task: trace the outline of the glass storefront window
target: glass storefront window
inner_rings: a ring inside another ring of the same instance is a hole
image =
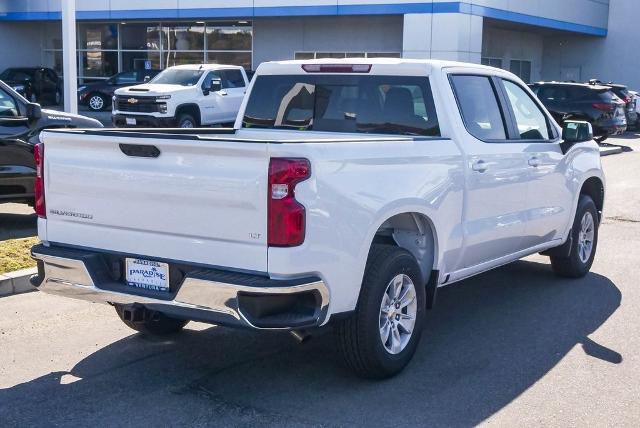
[[[199,50],[204,50],[204,35],[205,29],[204,24],[200,25],[179,25],[167,27],[163,27],[162,31],[163,37],[163,50],[172,51]]]
[[[243,66],[245,69],[250,70],[252,65],[252,58],[251,52],[207,52],[207,62],[211,64],[222,64]]]
[[[118,50],[118,24],[114,23],[109,24],[80,24],[78,34],[79,49],[84,50]]]
[[[118,71],[118,52],[102,51],[84,51],[86,52],[81,52],[80,77],[107,77],[116,74]]]
[[[42,39],[44,44],[44,49],[51,49],[58,50],[62,49],[62,30],[61,25],[52,23],[42,23],[42,29],[43,35]]]
[[[252,31],[251,27],[225,26],[220,26],[218,27],[209,25],[206,30],[207,46],[208,50],[252,50]]]
[[[63,52],[60,50],[52,51],[54,50],[44,51],[44,65],[51,68],[57,72],[61,76],[63,72]]]
[[[144,24],[129,23],[120,25],[121,44],[121,48],[125,50],[160,50],[160,26],[156,24]]]
[[[105,79],[121,71],[133,71],[149,69],[157,70],[181,64],[200,64],[204,62],[239,65],[252,70],[252,40],[253,34],[251,21],[197,21],[188,22],[142,22],[138,21],[122,22],[79,22],[77,27],[78,63],[78,77],[81,81]],[[62,75],[62,31],[61,24],[48,22],[41,25],[42,43],[42,61]]]
[[[132,52],[124,51],[122,54],[122,71],[127,71],[150,70],[148,69],[156,70],[160,70],[161,67],[160,62],[160,52],[152,52],[136,51]]]
[[[204,61],[204,52],[163,52],[165,61],[164,64],[165,68],[168,67],[185,64],[202,64]]]
[[[307,60],[314,59],[315,57],[315,53],[313,52],[296,52],[294,58],[297,60]]]

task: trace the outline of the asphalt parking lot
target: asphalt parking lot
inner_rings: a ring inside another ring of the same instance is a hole
[[[101,425],[329,426],[466,426],[480,424],[503,426],[640,426],[640,289],[637,285],[640,243],[640,137],[628,135],[608,142],[626,147],[624,153],[603,158],[608,185],[605,220],[601,228],[598,254],[591,274],[581,281],[558,279],[551,272],[547,259],[538,255],[440,290],[437,307],[428,315],[428,326],[414,360],[400,376],[383,382],[362,381],[340,366],[329,334],[324,334],[300,346],[286,333],[258,333],[190,323],[185,332],[165,340],[152,340],[125,328],[111,308],[36,293],[0,298],[0,426]],[[23,226],[21,234],[33,232],[36,221],[24,206],[0,206],[0,222],[9,217]]]

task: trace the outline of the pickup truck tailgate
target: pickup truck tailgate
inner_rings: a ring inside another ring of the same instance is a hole
[[[267,272],[267,188],[269,156],[267,144],[218,140],[200,140],[191,136],[152,134],[132,138],[105,133],[61,132],[44,132],[41,138],[45,145],[45,193],[47,212],[46,222],[41,219],[40,238],[44,241],[107,250],[145,257],[180,261],[263,272]]]

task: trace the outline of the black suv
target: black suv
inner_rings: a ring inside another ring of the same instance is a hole
[[[89,83],[79,86],[78,91],[79,103],[87,106],[90,110],[95,111],[103,110],[111,106],[112,100],[115,90],[123,87],[132,86],[147,82],[157,75],[161,71],[157,70],[139,70],[137,71],[127,71],[119,73],[104,81]]]
[[[0,82],[0,203],[7,202],[22,202],[33,203],[33,187],[35,176],[35,165],[33,157],[33,146],[39,142],[39,132],[47,128],[91,128],[102,127],[101,123],[93,119],[50,110],[44,110],[37,104],[29,102],[5,83]]]
[[[638,114],[636,111],[636,100],[629,91],[627,86],[610,82],[608,83],[603,83],[598,80],[594,79],[589,81],[589,84],[594,85],[603,85],[611,88],[612,91],[624,102],[626,106],[625,111],[627,122],[629,128],[635,127],[638,120]]]
[[[31,102],[37,102],[43,104],[61,105],[63,95],[62,84],[61,80],[55,71],[49,68],[41,67],[22,67],[18,68],[8,68],[0,75],[0,79],[10,86],[17,92]]]
[[[583,120],[591,123],[597,141],[604,141],[607,137],[625,132],[627,128],[627,122],[625,114],[625,103],[617,97],[609,86],[576,83],[572,82],[539,82],[529,86],[561,126],[564,120]]]

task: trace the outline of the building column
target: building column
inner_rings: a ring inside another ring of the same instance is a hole
[[[76,0],[62,0],[61,6],[62,12],[62,26],[63,58],[64,90],[63,96],[64,100],[64,108],[66,112],[77,114],[78,110],[77,87],[77,56],[76,33]]]
[[[403,41],[403,57],[421,59],[438,59],[480,63],[482,49],[483,17],[468,14],[454,13],[439,13],[431,14],[421,13],[419,14],[404,14]]]

